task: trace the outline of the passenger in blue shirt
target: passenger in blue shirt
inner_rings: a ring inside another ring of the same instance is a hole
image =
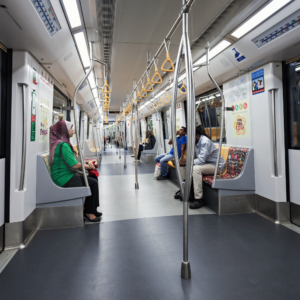
[[[161,175],[156,179],[159,180],[165,180],[168,172],[167,163],[169,161],[174,159],[173,149],[173,147],[169,153],[162,154],[156,157],[155,160],[156,163],[160,163],[161,171]],[[178,156],[181,157],[181,154],[183,154],[185,150],[187,142],[186,132],[187,132],[185,127],[183,127],[178,131],[179,137],[176,138],[177,142]],[[172,139],[170,139],[169,144],[171,144],[172,143]]]
[[[189,207],[192,209],[197,209],[205,206],[205,202],[203,198],[202,178],[202,174],[209,175],[213,175],[215,171],[216,167],[217,158],[219,150],[214,144],[207,136],[205,130],[203,126],[200,125],[196,127],[196,137],[195,141],[196,143],[194,156],[193,177],[194,193],[195,201]],[[181,168],[182,179],[185,180],[185,171],[186,159],[182,158],[179,161]],[[222,156],[220,155],[219,165],[219,169],[222,173],[225,167],[225,162]],[[174,198],[177,199],[177,197]]]

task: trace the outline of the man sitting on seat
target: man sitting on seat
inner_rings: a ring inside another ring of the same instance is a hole
[[[203,199],[202,174],[209,175],[213,175],[215,171],[217,158],[218,154],[218,150],[214,144],[207,136],[205,132],[205,128],[200,125],[196,127],[196,141],[194,160],[193,173],[193,177],[194,193],[195,201],[189,207],[192,209],[197,209],[205,206],[205,200]],[[185,180],[186,163],[186,159],[180,158],[179,162],[181,167],[182,180]],[[221,171],[224,170],[225,162],[222,156],[220,154],[219,168]]]
[[[155,158],[155,162],[158,163],[160,162],[161,171],[161,175],[156,179],[159,180],[165,180],[168,172],[167,165],[166,163],[174,158],[173,149],[173,147],[169,153],[162,154],[160,155]],[[185,150],[187,141],[186,132],[186,127],[182,127],[178,132],[179,136],[176,139],[177,141],[178,157],[181,157],[181,154],[183,154]],[[170,139],[169,144],[172,144],[172,139]]]

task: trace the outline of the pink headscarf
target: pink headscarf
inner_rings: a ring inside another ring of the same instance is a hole
[[[64,142],[68,144],[73,152],[75,153],[75,152],[71,143],[70,144],[69,135],[69,131],[73,126],[74,125],[70,122],[62,120],[50,127],[50,135],[49,137],[50,141],[50,145],[49,162],[51,169],[54,159],[54,154],[57,146],[60,142]]]

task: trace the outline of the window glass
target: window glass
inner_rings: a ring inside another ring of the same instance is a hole
[[[53,104],[53,124],[62,119],[65,120],[67,120],[67,111],[62,108],[68,106],[68,99],[55,85],[54,89]]]
[[[290,148],[300,149],[300,60],[287,65],[287,91],[289,104],[289,108],[290,136]]]

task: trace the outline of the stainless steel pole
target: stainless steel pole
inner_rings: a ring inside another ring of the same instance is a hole
[[[102,148],[103,150],[101,139],[101,135],[100,128],[97,128],[98,133],[97,138],[98,136],[98,141],[100,149],[99,148],[100,154],[100,161],[99,165],[101,164],[102,160]]]
[[[161,128],[161,124],[162,122],[160,112],[157,112],[159,111],[155,108],[154,108],[158,116],[159,120],[159,132],[158,137],[159,137],[158,141],[157,156],[159,155],[159,152],[161,144],[161,132],[162,132]]]
[[[211,122],[210,115],[207,104],[207,101],[205,101],[205,106],[206,112],[208,116],[209,125],[210,129],[210,138],[211,140],[212,133]]]
[[[275,99],[275,89],[273,89],[271,90],[272,100],[272,122],[273,144],[273,148],[274,166],[274,176],[277,177],[278,177],[278,170],[277,151],[277,146],[276,127],[276,113],[275,104],[276,106]]]
[[[84,82],[87,78],[91,72],[93,68],[94,61],[93,60],[93,53],[92,44],[95,42],[89,42],[90,54],[90,67],[87,72],[83,78],[80,82],[75,91],[73,99],[74,109],[73,108],[74,118],[75,129],[76,135],[76,139],[78,147],[80,162],[82,166],[83,175],[85,184],[88,188],[89,186],[84,166],[84,162],[82,153],[79,140],[79,136],[78,127],[79,121],[76,117],[76,100],[79,89]]]
[[[95,139],[94,128],[94,121],[92,117],[92,123],[91,121],[92,129],[92,133],[94,145],[96,150],[97,160],[98,165],[99,165],[100,159],[98,153],[98,151]]]
[[[20,174],[19,189],[17,190],[21,191],[24,190],[25,169],[26,167],[26,160],[27,140],[27,111],[26,106],[27,108],[26,101],[26,88],[28,85],[24,83],[20,83],[22,84],[17,84],[22,87],[22,111],[23,125],[22,144],[22,152],[21,169]]]
[[[135,189],[139,189],[138,176],[138,171],[137,167],[138,161],[138,156],[140,140],[139,135],[140,130],[139,125],[139,116],[138,107],[138,103],[135,102],[133,107],[134,107],[136,112],[135,121],[135,177],[136,181],[135,185]]]
[[[219,163],[221,154],[222,143],[223,137],[224,124],[225,116],[225,100],[224,95],[221,89],[215,80],[212,76],[210,72],[209,52],[210,48],[208,46],[206,49],[206,60],[207,72],[210,78],[216,87],[219,92],[221,96],[222,103],[222,107],[221,114],[222,114],[221,119],[221,128],[219,145],[219,149],[217,159],[216,166],[214,174],[214,178],[212,187],[214,187],[214,183],[215,183],[219,167]]]
[[[121,123],[119,123],[119,136],[118,141],[119,139],[119,159],[121,159],[121,147],[122,137],[121,132],[123,131],[120,130],[121,128]]]
[[[127,143],[127,139],[125,135],[126,126],[126,122],[125,109],[126,105],[127,104],[123,103],[123,111],[124,115],[123,113],[124,131],[123,147],[124,149],[124,168],[127,168],[126,161],[126,153]]]

